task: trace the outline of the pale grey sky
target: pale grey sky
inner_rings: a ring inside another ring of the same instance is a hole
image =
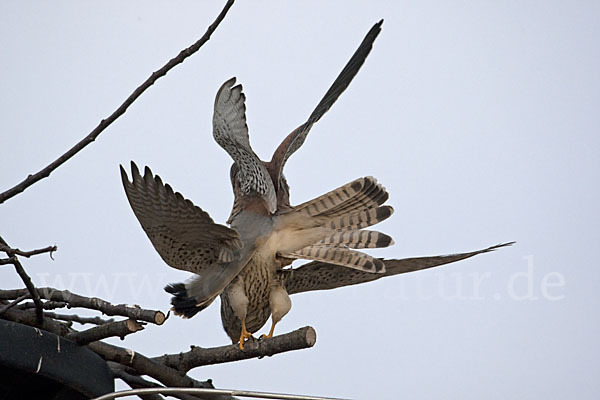
[[[513,247],[444,267],[339,290],[292,296],[292,310],[277,327],[280,334],[309,324],[317,330],[316,347],[263,359],[198,369],[190,375],[200,379],[212,378],[217,387],[358,398],[463,399],[596,399],[600,394],[598,295],[600,272],[594,256],[599,236],[600,106],[600,3],[546,1],[238,2],[205,47],[154,85],[94,143],[39,184],[0,206],[0,232],[12,245],[28,249],[58,244],[55,262],[42,256],[23,262],[37,285],[54,285],[83,294],[167,311],[169,299],[162,286],[189,276],[166,266],[151,246],[126,201],[118,171],[118,164],[148,165],[167,182],[223,223],[229,214],[232,198],[228,175],[230,158],[211,138],[212,105],[217,88],[233,75],[244,85],[251,142],[260,157],[268,158],[284,136],[305,120],[374,22],[384,17],[383,30],[359,75],[285,167],[296,204],[364,175],[374,175],[388,188],[396,214],[379,228],[394,237],[396,246],[372,253],[392,259],[468,251],[511,240],[519,242]],[[220,10],[224,2],[0,2],[0,192],[55,159],[111,113],[149,74],[201,36]],[[172,317],[161,327],[151,326],[119,343],[150,356],[186,350],[191,344],[208,347],[227,343],[216,304],[188,321]],[[12,269],[0,268],[1,287],[21,286]]]

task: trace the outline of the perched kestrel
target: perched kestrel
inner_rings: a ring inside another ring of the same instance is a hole
[[[282,171],[287,160],[303,143],[310,129],[329,109],[350,83],[369,53],[382,25],[382,20],[372,27],[357,50],[308,119],[284,139],[269,162],[261,161],[250,146],[245,114],[245,99],[241,85],[235,85],[235,77],[221,85],[215,100],[213,123],[213,137],[234,159],[230,175],[234,193],[234,204],[228,223],[230,227],[214,223],[207,213],[173,190],[147,167],[143,176],[132,161],[132,182],[121,166],[122,181],[131,206],[142,227],[165,262],[172,267],[197,274],[185,283],[168,285],[165,290],[174,295],[171,302],[175,313],[188,318],[207,307],[220,295],[222,324],[229,337],[243,349],[244,341],[261,328],[271,316],[272,324],[267,337],[272,337],[276,325],[291,308],[290,294],[314,290],[329,289],[373,280],[386,276],[442,265],[495,249],[501,245],[469,253],[398,260],[381,260],[355,249],[386,247],[394,243],[391,237],[380,232],[364,229],[388,218],[393,212],[392,207],[383,204],[389,199],[386,190],[372,177],[360,178],[317,198],[296,206],[290,206],[289,188]],[[286,267],[296,259],[307,259],[313,262],[292,270]]]

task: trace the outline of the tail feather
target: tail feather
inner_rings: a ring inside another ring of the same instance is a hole
[[[362,211],[377,207],[383,204],[389,197],[389,196],[384,187],[378,183],[373,177],[366,177],[367,181],[364,189],[356,196],[327,213],[327,216],[332,217],[342,216],[346,214],[358,211]]]
[[[344,246],[355,249],[368,248],[378,248],[387,247],[394,244],[393,239],[389,236],[381,232],[369,230],[348,230],[344,231],[336,232],[328,237],[319,241],[314,245],[335,246]]]
[[[348,213],[364,211],[381,205],[387,200],[389,196],[383,187],[372,177],[365,177],[356,180],[323,195],[295,207],[296,210],[307,214],[310,216],[322,216],[332,218],[342,216]]]
[[[326,211],[331,210],[343,203],[348,201],[358,194],[363,189],[365,178],[360,178],[325,194],[301,204],[295,207],[295,210],[300,211],[311,216],[318,216],[323,215]]]
[[[360,229],[371,226],[383,221],[391,216],[394,210],[391,206],[380,206],[382,207],[373,208],[348,215],[341,216],[339,219],[334,219],[329,222],[329,228],[335,230],[351,230]]]
[[[210,306],[218,295],[218,294],[211,298],[203,302],[199,303],[193,295],[193,286],[196,282],[195,277],[185,283],[175,283],[169,284],[163,289],[174,296],[171,299],[172,308],[171,309],[175,314],[184,318],[190,318],[199,312]]]
[[[285,257],[298,258],[325,262],[347,267],[370,273],[385,273],[385,265],[382,261],[362,252],[354,251],[346,248],[322,245],[311,245],[288,255],[284,255]]]
[[[306,247],[288,254],[280,254],[284,257],[305,259],[326,262],[359,270],[364,272],[379,273],[385,272],[385,267],[382,261],[364,253],[349,249],[377,248],[390,246],[394,243],[390,236],[377,231],[361,230],[387,219],[393,212],[393,208],[389,206],[382,206],[389,196],[384,187],[373,177],[364,177],[349,183],[321,196],[295,207],[296,215],[312,217],[313,222],[324,229],[317,241]]]

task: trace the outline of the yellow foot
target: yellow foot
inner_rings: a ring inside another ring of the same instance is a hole
[[[272,338],[274,333],[274,329],[276,324],[272,324],[271,328],[268,334],[264,334],[260,336],[260,339],[267,339]]]
[[[239,344],[240,350],[244,350],[244,343],[245,339],[248,339],[252,337],[252,334],[246,330],[245,324],[244,321],[242,324],[242,328],[240,338],[240,346]]]

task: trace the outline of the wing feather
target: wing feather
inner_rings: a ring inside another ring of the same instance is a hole
[[[245,96],[240,85],[234,85],[237,78],[232,78],[223,84],[217,93],[214,106],[213,125],[213,136],[218,144],[229,153],[237,166],[236,178],[243,194],[248,195],[255,194],[264,198],[267,208],[271,213],[275,212],[277,204],[275,189],[271,178],[265,166],[252,149],[250,145],[245,112]]]
[[[372,48],[374,42],[381,30],[383,19],[371,28],[353,55],[309,117],[307,121],[301,125],[289,134],[278,147],[273,155],[271,162],[275,165],[276,177],[276,182],[278,182],[285,164],[288,159],[295,151],[301,147],[314,123],[315,123],[327,112],[349,85],[364,63]]]
[[[383,260],[386,270],[381,274],[375,274],[320,261],[311,262],[294,269],[286,269],[281,271],[285,288],[290,295],[309,291],[334,289],[340,287],[363,283],[394,275],[417,271],[455,262],[504,247],[511,246],[515,242],[509,242],[470,252],[446,255],[400,259]]]
[[[136,164],[131,162],[132,181],[129,181],[127,174],[121,165],[121,173],[122,180],[128,200],[139,222],[162,259],[171,267],[192,272],[201,275],[213,264],[219,262],[227,262],[232,260],[234,252],[242,247],[242,243],[236,231],[220,224],[215,224],[209,215],[166,184],[146,166],[143,177],[140,173]]]

